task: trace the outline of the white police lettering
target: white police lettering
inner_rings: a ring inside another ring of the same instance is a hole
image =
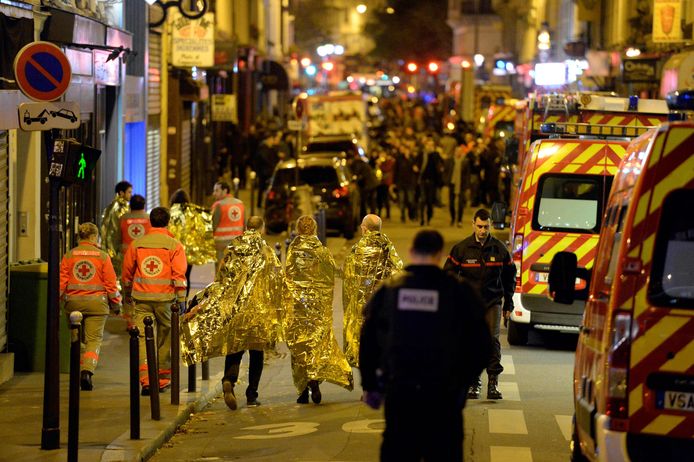
[[[398,309],[405,311],[413,311],[434,312],[438,312],[438,304],[439,294],[437,291],[417,289],[400,289],[398,293]]]

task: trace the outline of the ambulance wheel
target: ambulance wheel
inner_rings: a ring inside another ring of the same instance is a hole
[[[509,319],[508,331],[507,335],[507,339],[510,345],[526,345],[528,340],[529,325],[515,322],[513,320]]]
[[[577,429],[574,414],[572,421],[572,436],[570,444],[570,462],[589,462],[587,458],[583,455],[580,449],[580,442]]]

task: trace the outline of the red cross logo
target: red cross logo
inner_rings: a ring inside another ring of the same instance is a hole
[[[231,206],[228,213],[230,219],[234,222],[240,220],[241,216],[241,211],[239,207],[237,206]]]
[[[135,223],[130,225],[129,224],[127,231],[128,231],[128,235],[133,239],[135,239],[145,234],[145,229],[143,225],[139,223]]]
[[[154,277],[160,274],[163,268],[163,264],[160,258],[156,256],[149,256],[144,259],[141,266],[141,270],[145,275],[150,277]]]
[[[94,276],[95,272],[95,267],[90,261],[86,260],[81,260],[76,263],[73,268],[73,274],[75,278],[83,282],[88,281]]]

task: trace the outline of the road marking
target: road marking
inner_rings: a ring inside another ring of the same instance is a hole
[[[518,447],[496,446],[490,446],[490,462],[533,462],[531,451],[530,447]]]
[[[499,382],[498,387],[501,392],[503,396],[503,401],[521,401],[520,397],[518,384],[515,382]]]
[[[367,419],[363,420],[353,421],[345,423],[342,427],[342,430],[349,433],[359,433],[363,434],[368,433],[374,433],[381,434],[383,431],[385,423],[385,419]]]
[[[502,355],[501,362],[501,363],[503,367],[503,374],[506,375],[515,375],[515,366],[513,360],[512,355]]]
[[[242,428],[241,430],[267,430],[267,432],[263,434],[253,435],[243,435],[233,437],[236,439],[255,440],[266,439],[287,438],[309,434],[318,431],[319,423],[311,422],[286,422],[282,423],[260,425]]]
[[[565,439],[568,441],[571,439],[572,415],[555,415],[556,421]]]
[[[527,428],[522,410],[497,410],[491,409],[488,411],[489,417],[489,432],[492,433],[517,434],[528,434]]]

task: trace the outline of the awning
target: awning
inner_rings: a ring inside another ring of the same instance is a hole
[[[275,90],[284,91],[289,91],[289,79],[286,71],[280,63],[270,60],[264,60],[261,66],[260,81],[263,87],[263,91]]]

